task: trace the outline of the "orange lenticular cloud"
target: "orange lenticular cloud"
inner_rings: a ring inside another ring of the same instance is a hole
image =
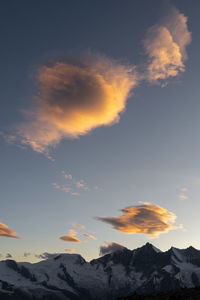
[[[61,236],[60,239],[64,241],[71,242],[80,243],[81,242],[78,238],[71,236]]]
[[[185,67],[184,62],[187,58],[186,50],[186,46],[191,42],[191,34],[188,29],[187,24],[187,18],[175,8],[172,6],[169,16],[162,20],[161,25],[155,25],[148,30],[145,40],[143,42],[146,52],[149,57],[149,63],[147,67],[147,72],[146,77],[148,81],[152,82],[157,82],[168,78],[177,76],[181,72],[185,72]]]
[[[0,222],[0,237],[8,237],[13,238],[20,239],[20,237],[16,236],[16,232],[12,230],[6,225]]]
[[[30,146],[37,152],[48,152],[48,148],[59,143],[62,138],[76,138],[89,132],[97,127],[111,125],[120,121],[120,114],[125,110],[127,100],[130,95],[131,89],[137,85],[138,77],[134,66],[126,66],[118,63],[110,59],[98,56],[91,56],[78,61],[57,61],[50,65],[46,65],[41,67],[38,72],[38,92],[36,108],[32,114],[28,113],[29,119],[27,123],[20,126],[18,133],[21,137],[21,142]]]
[[[78,234],[77,233],[75,230],[71,229],[70,229],[67,234],[68,235],[62,236],[60,238],[61,240],[71,242],[80,243],[81,241],[77,238],[74,236]]]
[[[121,210],[123,213],[123,215],[118,217],[98,217],[97,219],[104,222],[111,224],[113,228],[123,233],[130,234],[140,233],[149,235],[151,237],[157,237],[161,233],[165,233],[170,230],[180,228],[171,224],[175,222],[176,215],[162,207],[145,202],[141,202],[141,205],[135,206],[131,206]]]

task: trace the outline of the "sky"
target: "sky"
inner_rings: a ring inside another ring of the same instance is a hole
[[[150,242],[163,251],[171,247],[184,248],[191,246],[200,249],[198,229],[200,225],[199,213],[200,209],[200,142],[199,135],[200,119],[199,82],[200,54],[199,17],[200,2],[183,0],[166,1],[125,0],[96,1],[92,0],[60,1],[49,0],[9,1],[1,2],[0,18],[1,38],[0,75],[1,79],[0,100],[0,183],[1,197],[0,226],[0,259],[12,258],[18,261],[35,262],[59,253],[80,253],[87,261],[122,247],[134,249]]]

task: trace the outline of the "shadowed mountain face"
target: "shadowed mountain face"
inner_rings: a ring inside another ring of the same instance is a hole
[[[200,287],[195,287],[197,288],[185,288],[180,290],[174,291],[168,291],[164,292],[156,293],[145,295],[139,295],[135,293],[131,296],[123,297],[118,298],[118,300],[181,300],[199,300],[200,298]]]
[[[172,247],[169,251],[162,252],[149,243],[142,247],[134,250],[129,250],[125,248],[91,261],[87,263],[80,255],[74,254],[62,254],[50,259],[45,260],[35,264],[25,263],[17,263],[12,260],[0,261],[0,300],[8,299],[17,300],[29,299],[33,300],[38,299],[59,300],[66,299],[75,300],[79,299],[96,300],[113,300],[119,297],[130,295],[136,292],[139,294],[145,294],[164,291],[177,290],[183,288],[191,288],[200,285],[200,252],[192,247],[183,250]]]

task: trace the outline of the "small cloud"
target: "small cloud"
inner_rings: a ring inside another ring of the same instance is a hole
[[[75,251],[75,249],[65,249],[66,252],[70,253],[74,253]]]
[[[83,234],[83,236],[87,237],[94,240],[97,240],[97,238],[90,234],[85,234],[87,233]]]
[[[184,62],[187,58],[186,49],[187,45],[191,43],[191,34],[188,29],[187,22],[187,18],[174,7],[171,7],[168,16],[162,19],[162,21],[159,25],[155,25],[149,29],[145,38],[143,42],[145,50],[149,58],[149,63],[147,67],[147,72],[146,77],[149,82],[154,83],[158,83],[159,80],[164,80],[170,77],[175,77],[180,73],[185,71],[185,67]]]
[[[31,255],[31,253],[29,252],[24,252],[24,257],[27,257]]]
[[[68,184],[66,185],[61,185],[57,183],[56,182],[52,183],[52,186],[57,189],[59,189],[67,193],[69,193],[73,196],[79,196],[82,189],[84,191],[89,191],[89,189],[87,185],[83,179],[77,180],[73,179],[73,178],[72,174],[68,174],[64,172],[66,171],[61,171],[61,173],[64,177],[64,178],[68,180]]]
[[[88,188],[86,183],[82,180],[75,182],[76,187],[80,189],[82,189],[86,191],[88,191]]]
[[[74,222],[70,224],[72,225],[72,226],[78,229],[85,229],[85,226],[81,224]]]
[[[77,235],[77,232],[75,230],[71,229],[68,231],[68,235],[73,236]]]
[[[118,243],[112,242],[105,242],[104,241],[105,245],[100,246],[100,251],[99,255],[103,255],[115,252],[116,251],[121,250],[126,247],[124,247],[124,246]]]
[[[62,236],[60,238],[61,240],[71,242],[79,243],[81,242],[78,238],[74,237],[78,234],[77,233],[75,230],[71,229],[70,229],[67,234],[68,235]]]
[[[81,195],[77,192],[71,192],[71,195],[74,196],[78,196]]]
[[[180,194],[179,195],[179,199],[182,200],[188,200],[188,196],[182,193]]]
[[[97,186],[94,186],[95,191],[96,190],[99,190],[99,186],[95,185]]]
[[[179,199],[182,200],[188,200],[189,198],[187,194],[188,190],[186,187],[184,187],[180,189]]]
[[[21,239],[20,237],[16,236],[16,232],[11,229],[6,225],[0,222],[0,237],[8,237],[12,238]]]
[[[63,173],[64,178],[68,180],[72,180],[72,175],[68,173],[65,173],[65,171],[61,171],[62,175]]]
[[[189,192],[188,191],[188,189],[184,187],[179,190],[183,193]]]
[[[6,143],[10,144],[11,142],[11,145],[14,141],[15,143],[16,137],[17,136],[9,134],[7,135],[4,133],[0,131],[0,135],[6,142]]]
[[[60,254],[61,253],[51,253],[45,252],[41,254],[38,254],[40,255],[35,254],[35,257],[41,259],[50,259],[54,258]]]
[[[6,258],[12,258],[12,255],[9,253],[7,253],[6,256]]]
[[[84,187],[84,183],[83,183],[79,181],[78,180],[75,184],[77,188],[83,188]]]
[[[180,228],[171,224],[175,222],[176,215],[164,208],[147,202],[141,202],[140,201],[141,205],[135,206],[131,206],[121,210],[123,215],[116,217],[98,217],[97,219],[104,222],[112,225],[114,229],[120,232],[128,234],[142,233],[154,238],[159,236],[159,234],[168,232],[170,230]]]
[[[69,193],[71,190],[71,188],[67,186],[63,185],[59,185],[56,183],[52,183],[52,186],[56,188],[57,189],[59,189],[67,193]]]

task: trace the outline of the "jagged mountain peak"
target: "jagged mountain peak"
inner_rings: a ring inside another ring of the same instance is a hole
[[[185,287],[194,287],[200,285],[200,251],[192,247],[184,249],[179,249],[172,246],[168,251],[162,252],[150,243],[146,243],[144,246],[131,250],[124,248],[91,261],[87,262],[78,254],[61,254],[34,264],[28,263],[19,263],[12,260],[0,261],[0,299],[4,299],[2,295],[13,295],[13,298],[9,296],[9,300],[24,299],[22,295],[26,295],[26,299],[48,299],[62,300],[60,299],[76,300],[81,299],[86,300],[116,300],[118,297],[127,295],[135,292],[140,293],[147,293],[177,289]],[[21,293],[19,298],[16,297]]]
[[[61,253],[63,254],[59,254],[51,259],[55,260],[64,261],[70,260],[71,261],[76,261],[78,263],[84,263],[86,262],[84,258],[79,254],[75,254],[71,253],[73,254],[65,253]]]
[[[141,249],[146,249],[150,251],[152,251],[152,250],[156,252],[156,253],[163,252],[161,250],[157,248],[152,244],[148,242],[146,244],[140,248]]]

